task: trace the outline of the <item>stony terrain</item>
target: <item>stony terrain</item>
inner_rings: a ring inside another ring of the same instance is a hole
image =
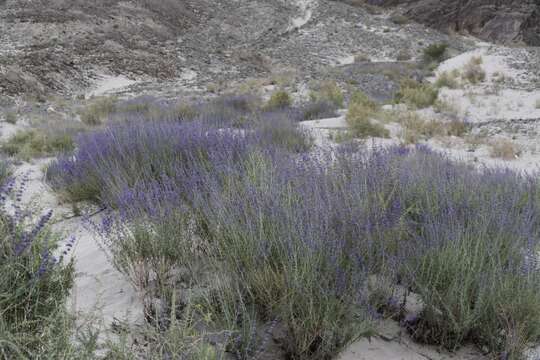
[[[444,31],[467,33],[491,41],[508,44],[519,42],[535,46],[540,46],[540,3],[535,0],[504,0],[500,1],[480,0],[368,0],[370,4],[392,6],[402,6],[406,15],[420,22]]]

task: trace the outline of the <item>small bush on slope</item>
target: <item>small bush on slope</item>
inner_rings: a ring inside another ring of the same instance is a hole
[[[408,106],[419,109],[425,108],[433,105],[438,97],[438,90],[429,84],[425,84],[419,83],[413,80],[406,80],[402,81],[400,90],[396,95],[396,100],[402,102],[406,103]]]
[[[362,138],[371,137],[388,137],[390,132],[380,124],[374,121],[374,118],[378,110],[378,105],[372,101],[364,94],[360,92],[356,92],[351,97],[346,118],[347,123],[353,136]]]
[[[430,45],[424,49],[424,61],[428,63],[430,63],[434,62],[439,63],[444,60],[444,56],[445,56],[448,45],[446,44],[440,43],[442,44],[434,44]]]
[[[292,104],[292,100],[288,92],[284,90],[278,90],[272,94],[270,98],[265,105],[265,109],[268,110],[274,110],[283,109],[291,106]]]
[[[74,146],[72,135],[67,131],[60,130],[54,133],[52,131],[38,130],[33,129],[29,130],[19,131],[5,143],[1,145],[1,150],[9,156],[13,156],[21,158],[25,160],[40,156],[48,156],[73,150]]]

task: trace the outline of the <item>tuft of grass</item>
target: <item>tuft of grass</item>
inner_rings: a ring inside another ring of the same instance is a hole
[[[423,50],[424,60],[427,63],[439,63],[443,61],[448,47],[448,45],[444,43],[439,43],[441,44],[432,44],[427,47]]]
[[[468,63],[465,66],[462,72],[462,79],[467,81],[472,84],[476,84],[482,82],[486,79],[486,74],[482,67],[483,60],[481,56],[477,57],[472,57]]]
[[[290,107],[292,105],[292,101],[291,97],[287,91],[283,90],[278,90],[272,94],[270,98],[264,106],[265,110],[271,110],[282,109]]]
[[[492,141],[489,143],[490,147],[490,153],[492,157],[496,158],[500,158],[506,160],[514,160],[520,156],[522,152],[521,148],[516,144],[510,140],[501,138]]]
[[[410,61],[412,58],[412,56],[409,50],[407,49],[400,49],[398,53],[396,59],[399,61]]]
[[[17,120],[17,113],[13,111],[9,111],[8,113],[7,111],[5,118],[7,123],[14,124],[16,124]]]
[[[409,79],[401,82],[401,87],[399,91],[396,95],[396,100],[405,103],[411,107],[420,109],[428,107],[434,104],[438,97],[438,91],[435,87],[430,84],[423,84]]]
[[[61,131],[55,132],[32,129],[30,130],[20,130],[6,142],[1,145],[0,149],[9,156],[17,157],[26,160],[36,157],[49,156],[70,151],[74,149],[74,145],[73,136],[67,131]]]
[[[361,138],[372,137],[382,137],[384,138],[389,137],[389,131],[382,125],[374,120],[378,110],[378,105],[367,97],[363,92],[357,91],[351,97],[346,117],[347,123],[353,136]]]
[[[395,24],[398,25],[404,25],[409,23],[410,21],[407,17],[401,14],[394,14],[390,17],[390,21]]]
[[[434,85],[438,88],[442,88],[444,87],[452,89],[454,89],[458,88],[460,84],[459,85],[458,77],[460,76],[458,72],[455,71],[451,72],[445,72],[447,71],[440,73],[436,80]]]
[[[310,93],[310,97],[312,101],[327,102],[332,103],[335,107],[339,108],[343,107],[344,97],[341,89],[338,84],[334,81],[327,80],[321,83],[317,91]]]
[[[360,63],[371,62],[371,61],[370,57],[363,53],[358,53],[354,55],[354,62],[356,63]]]
[[[94,126],[101,125],[107,118],[115,109],[118,100],[114,97],[102,97],[94,100],[81,111],[80,116],[83,123],[90,126]]]
[[[325,101],[310,101],[301,108],[302,114],[302,120],[314,120],[333,117],[337,116],[336,107],[333,103]]]
[[[58,248],[58,235],[51,232],[48,225],[51,216],[50,212],[43,215],[37,221],[30,216],[25,207],[20,205],[17,194],[14,200],[22,211],[12,216],[5,211],[6,199],[11,195],[7,189],[13,189],[13,179],[9,180],[3,177],[0,217],[0,270],[3,275],[0,281],[0,354],[3,359],[75,358],[75,350],[71,340],[73,323],[66,311],[66,300],[73,282],[73,263],[64,263],[62,259],[55,260],[53,254]],[[23,189],[15,187],[15,192],[19,192]]]

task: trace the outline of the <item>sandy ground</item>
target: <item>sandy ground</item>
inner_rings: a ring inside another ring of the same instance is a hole
[[[117,76],[109,75],[103,75],[91,88],[88,92],[85,97],[88,99],[94,96],[102,96],[129,87],[129,86],[137,83],[137,81],[133,80],[121,75],[115,75]]]
[[[110,335],[111,323],[126,321],[134,325],[142,320],[142,305],[136,291],[126,278],[113,267],[108,256],[100,244],[100,236],[93,230],[88,221],[79,216],[75,216],[71,207],[61,203],[57,195],[45,182],[43,169],[52,159],[42,159],[18,166],[14,175],[18,178],[28,176],[28,183],[22,201],[41,213],[45,213],[48,209],[53,209],[52,229],[62,235],[62,239],[60,251],[65,250],[65,244],[75,235],[75,243],[72,251],[65,256],[65,262],[74,259],[75,269],[75,282],[68,306],[77,317],[79,326],[86,324],[97,327],[103,331],[102,339]],[[89,219],[97,223],[99,219],[99,214]]]

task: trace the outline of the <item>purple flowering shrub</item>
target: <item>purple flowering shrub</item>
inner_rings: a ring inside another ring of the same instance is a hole
[[[420,314],[397,314],[415,339],[453,349],[471,341],[509,359],[519,359],[526,345],[540,341],[540,295],[537,255],[540,226],[537,180],[505,170],[472,170],[420,146],[415,149],[397,147],[360,152],[347,146],[333,153],[309,153],[300,141],[285,139],[272,125],[282,120],[279,113],[268,112],[255,118],[256,125],[238,129],[210,126],[210,121],[125,123],[79,137],[77,153],[61,159],[49,169],[49,183],[74,199],[91,198],[115,209],[102,225],[116,264],[150,299],[161,298],[166,305],[157,310],[148,303],[146,316],[166,328],[178,302],[175,290],[196,287],[209,288],[202,307],[212,313],[213,325],[226,327],[231,345],[246,358],[254,357],[263,340],[253,336],[254,322],[278,322],[288,333],[280,342],[289,357],[301,359],[328,359],[349,341],[361,335],[370,334],[377,309],[400,306],[394,288],[417,294],[424,305]],[[369,293],[368,279],[384,278],[389,287],[388,292],[376,297]],[[227,291],[211,288],[208,272],[224,277]]]
[[[37,358],[44,356],[61,357],[65,355],[64,350],[70,348],[68,326],[68,320],[65,313],[65,301],[72,285],[73,275],[71,264],[65,265],[52,254],[57,250],[55,237],[46,227],[53,213],[47,212],[34,223],[31,214],[19,204],[24,188],[25,179],[16,187],[13,179],[6,179],[0,190],[0,271],[2,275],[0,280],[0,352],[4,358]],[[8,195],[13,212],[8,212],[5,208],[8,201]]]
[[[80,135],[77,140],[77,151],[72,155],[61,156],[47,171],[47,178],[52,186],[73,201],[86,200],[102,201],[111,204],[116,201],[115,196],[125,187],[131,187],[142,180],[153,180],[190,171],[202,163],[214,166],[219,164],[219,157],[231,156],[234,160],[246,152],[247,148],[257,146],[284,147],[296,152],[306,151],[312,144],[306,133],[295,126],[287,119],[274,114],[266,116],[253,127],[246,129],[221,129],[209,126],[201,121],[187,123],[166,121],[121,123],[96,132]]]

